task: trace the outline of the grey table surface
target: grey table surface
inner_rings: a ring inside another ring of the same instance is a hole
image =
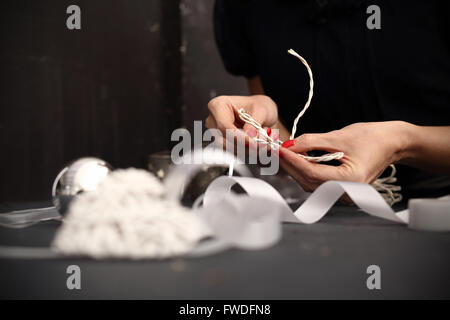
[[[450,233],[434,233],[414,231],[406,227],[372,217],[351,207],[335,206],[323,220],[313,225],[283,224],[283,239],[274,247],[259,251],[246,251],[234,249],[209,257],[158,261],[103,260],[99,261],[78,258],[36,259],[0,258],[0,298],[75,299],[324,299],[381,299],[450,298]],[[0,246],[21,246],[40,247],[49,245],[59,225],[57,221],[49,221],[24,229],[9,229],[0,227]],[[81,290],[68,290],[66,285],[67,275],[66,270],[69,265],[78,265],[81,270]],[[381,269],[381,290],[369,290],[366,285],[367,269],[371,265],[378,265]],[[33,204],[0,205],[0,212],[10,209],[26,208]]]

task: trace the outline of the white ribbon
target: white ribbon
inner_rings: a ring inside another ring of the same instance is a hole
[[[204,238],[210,237],[210,239],[202,242],[188,255],[192,256],[203,256],[213,254],[234,247],[247,250],[261,250],[272,246],[280,240],[282,232],[281,223],[280,208],[276,203],[270,200],[262,198],[237,195],[230,193],[225,198],[208,199],[208,205],[204,205],[203,209],[197,209],[197,213],[205,224]]]
[[[202,241],[188,256],[198,257],[215,253],[233,247],[250,250],[257,250],[269,247],[278,242],[281,237],[281,222],[312,224],[320,220],[332,207],[345,192],[361,210],[373,216],[401,224],[406,224],[415,229],[434,231],[450,231],[450,196],[439,199],[414,199],[409,201],[409,210],[394,212],[379,193],[370,185],[361,183],[342,181],[328,181],[319,186],[297,210],[293,211],[277,190],[263,180],[246,176],[241,177],[223,176],[214,180],[207,189],[203,198],[203,207],[195,210],[205,223],[203,236],[212,240]],[[177,166],[170,173],[165,181],[166,190],[170,190],[168,197],[174,199],[181,198],[184,187],[195,174],[203,168],[202,164]],[[30,249],[5,247],[0,247],[0,257],[47,258],[55,257],[48,248],[37,248],[36,255],[30,255]],[[238,164],[234,169],[242,175],[251,175],[247,167]],[[231,189],[237,184],[246,191],[247,195],[235,195]],[[223,164],[235,163],[236,158],[232,156],[218,162]],[[54,218],[55,212],[46,218]]]
[[[426,231],[450,231],[450,196],[446,196],[438,199],[411,199],[409,202],[409,227],[414,229]]]
[[[5,213],[0,214],[0,226],[11,228],[24,228],[33,225],[42,221],[51,220],[61,220],[61,216],[58,211],[55,207],[47,207],[45,208],[38,208],[22,210]]]
[[[320,220],[345,192],[361,210],[373,216],[402,224],[408,224],[410,228],[433,231],[450,231],[450,196],[439,199],[412,199],[409,203],[409,209],[396,212],[390,207],[379,193],[370,185],[362,183],[343,181],[328,181],[319,186],[297,210],[293,211],[279,193],[268,183],[259,179],[248,177],[228,177],[224,176],[216,179],[211,183],[205,193],[203,201],[205,207],[211,207],[213,202],[227,198],[232,187],[237,184],[247,192],[249,198],[256,204],[262,198],[269,200],[276,206],[281,213],[280,218],[284,222],[311,224]],[[256,207],[250,211],[257,211]]]
[[[409,204],[410,210],[395,212],[371,185],[360,183],[344,181],[328,181],[319,186],[297,210],[293,211],[277,190],[265,181],[250,177],[237,177],[223,176],[214,180],[207,189],[203,197],[203,208],[198,212],[207,226],[205,237],[210,236],[214,238],[200,245],[192,252],[190,256],[202,256],[219,252],[232,247],[250,250],[256,250],[269,247],[277,242],[281,237],[281,222],[311,224],[318,222],[332,207],[345,192],[361,210],[373,216],[401,224],[408,224],[410,228],[431,231],[450,231],[450,197],[439,199],[412,199]],[[237,196],[232,191],[232,187],[238,184],[248,195]]]

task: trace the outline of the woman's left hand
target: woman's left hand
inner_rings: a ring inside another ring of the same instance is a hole
[[[388,122],[356,123],[342,129],[322,134],[304,134],[293,140],[286,141],[280,149],[280,165],[307,191],[312,191],[325,181],[332,180],[339,180],[371,183],[378,178],[389,165],[400,160],[404,149],[408,142],[407,129],[408,123],[400,121],[390,121]],[[305,154],[312,150],[323,150],[329,152],[335,152],[340,151],[344,153],[340,166],[333,166],[320,163],[313,163],[302,158],[297,153]]]

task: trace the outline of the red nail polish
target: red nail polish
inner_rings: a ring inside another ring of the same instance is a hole
[[[267,130],[266,131],[268,136],[270,137],[271,135],[271,128],[267,128]]]
[[[288,140],[282,143],[282,147],[287,148],[292,147],[294,144],[295,143],[294,140]]]

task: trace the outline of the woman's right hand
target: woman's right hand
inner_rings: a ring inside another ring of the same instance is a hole
[[[227,129],[235,130],[242,128],[245,133],[251,137],[256,136],[256,129],[252,126],[243,122],[239,117],[238,110],[242,108],[264,127],[274,127],[278,122],[278,113],[276,104],[272,99],[264,95],[254,95],[252,96],[220,96],[213,99],[208,103],[209,115],[205,122],[206,128],[216,128],[222,132],[225,136]]]

